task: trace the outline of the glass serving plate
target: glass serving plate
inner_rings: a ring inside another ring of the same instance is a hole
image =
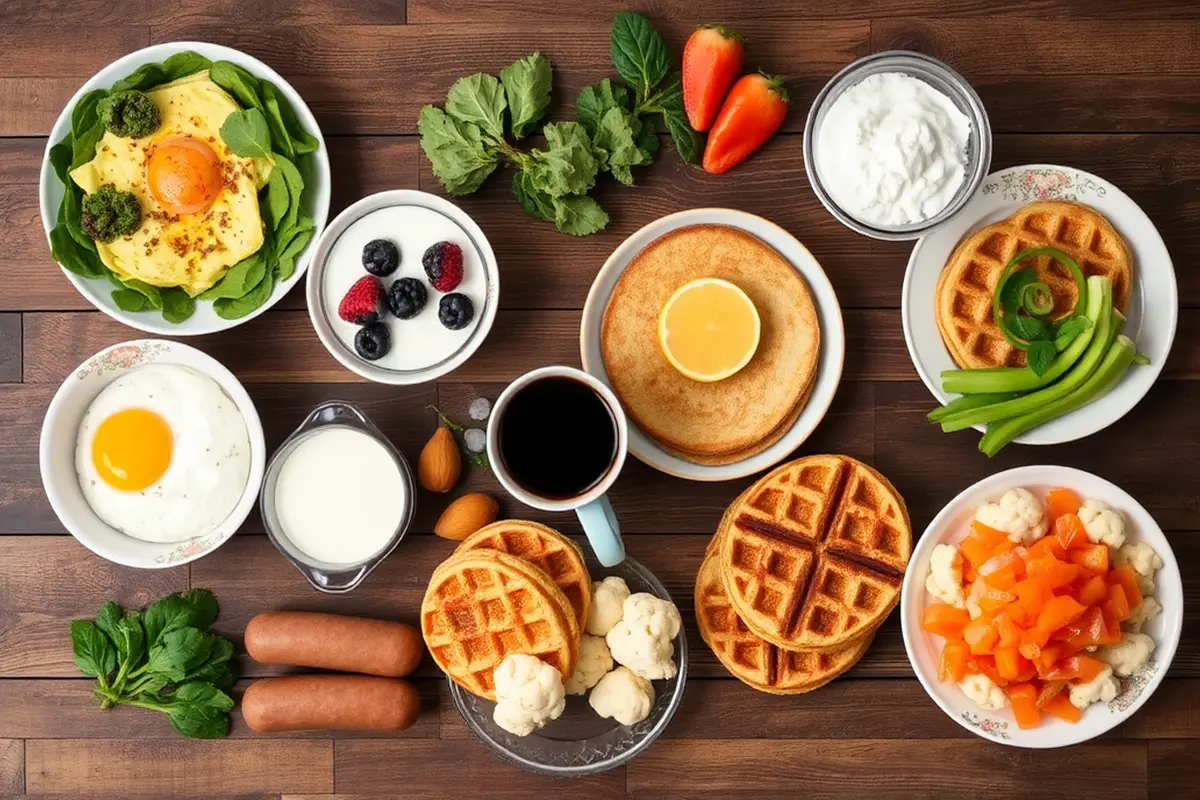
[[[634,726],[625,726],[595,714],[588,702],[587,695],[568,695],[565,710],[560,718],[525,737],[515,736],[498,727],[493,720],[494,703],[470,693],[450,680],[449,687],[454,704],[470,731],[496,755],[529,771],[557,777],[592,775],[623,765],[648,748],[663,732],[680,704],[685,688],[688,660],[686,636],[682,627],[674,643],[678,673],[673,679],[654,681],[655,703],[648,717]],[[632,593],[646,592],[670,601],[670,594],[652,573],[631,557],[613,567],[603,567],[592,555],[585,541],[578,540],[593,581],[612,576],[624,578]]]

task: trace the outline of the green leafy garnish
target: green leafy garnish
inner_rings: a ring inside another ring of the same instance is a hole
[[[486,140],[480,128],[473,123],[457,120],[442,109],[430,105],[422,108],[418,123],[422,148],[436,176],[451,196],[473,193],[498,166],[498,146],[494,141]]]
[[[257,108],[238,110],[228,115],[220,129],[221,138],[229,149],[236,154],[248,158],[271,158],[271,133],[265,117]]]
[[[1090,324],[1080,311],[1086,304],[1088,290],[1082,271],[1072,257],[1057,248],[1032,248],[1018,253],[1006,265],[997,284],[992,301],[993,318],[1007,341],[1015,347],[1026,352],[1027,367],[1037,376],[1042,376],[1049,370],[1057,353],[1063,350]],[[1054,309],[1054,301],[1046,284],[1037,280],[1033,269],[1020,269],[1021,261],[1038,256],[1047,256],[1066,266],[1076,283],[1078,300],[1075,309],[1063,318],[1060,325],[1049,325],[1045,320]],[[1066,322],[1077,319],[1084,320],[1067,326]]]
[[[448,92],[445,107],[448,114],[460,121],[475,124],[485,133],[497,141],[504,138],[504,113],[507,107],[504,89],[496,77],[482,72],[456,80]]]
[[[650,95],[653,88],[664,79],[670,68],[665,42],[647,19],[638,13],[626,11],[616,13],[610,39],[610,51],[614,67],[623,80],[635,89],[639,105]]]
[[[510,113],[512,133],[515,139],[523,139],[544,115],[551,99],[552,69],[549,60],[536,52],[513,63],[501,71],[500,80],[504,88]]]
[[[218,615],[215,598],[205,589],[166,596],[141,612],[125,612],[114,602],[105,603],[98,611],[96,621],[74,620],[69,624],[75,664],[80,671],[97,679],[96,697],[103,709],[122,704],[163,712],[180,734],[198,738],[218,738],[226,735],[234,702],[227,692],[233,685],[232,658],[232,642],[207,630]]]
[[[467,428],[455,422],[436,406],[431,405],[426,408],[435,411],[445,426],[455,434],[459,447],[465,458],[475,466],[487,469],[490,467],[486,451],[474,452],[466,447],[464,438]]]

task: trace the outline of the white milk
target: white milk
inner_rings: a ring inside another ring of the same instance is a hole
[[[406,508],[406,484],[398,465],[385,447],[367,434],[347,427],[329,426],[320,429],[302,440],[288,455],[280,468],[274,491],[274,505],[283,535],[303,554],[316,561],[333,564],[361,564],[382,550],[394,535],[404,516]]]

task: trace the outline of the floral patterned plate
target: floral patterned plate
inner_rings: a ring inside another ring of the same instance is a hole
[[[902,312],[905,339],[913,362],[924,383],[943,405],[952,397],[941,390],[939,372],[957,367],[940,338],[935,319],[935,292],[939,274],[959,240],[980,227],[1003,219],[1032,201],[1054,199],[1067,200],[1089,205],[1105,215],[1127,241],[1134,254],[1134,288],[1126,310],[1127,322],[1124,332],[1137,343],[1138,351],[1151,359],[1148,366],[1134,366],[1114,390],[1085,407],[1051,421],[1015,439],[1016,443],[1040,445],[1064,443],[1088,436],[1111,425],[1133,408],[1148,391],[1162,370],[1176,332],[1178,309],[1177,283],[1170,256],[1154,224],[1129,196],[1102,178],[1074,168],[1049,165],[1027,165],[997,171],[988,176],[962,211],[946,224],[917,242],[909,261],[903,285]]]

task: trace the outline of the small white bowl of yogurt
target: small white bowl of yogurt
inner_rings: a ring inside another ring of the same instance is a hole
[[[355,588],[395,549],[407,531],[415,513],[416,495],[414,476],[405,458],[360,410],[348,403],[333,400],[316,407],[272,456],[263,479],[260,504],[264,525],[274,545],[319,591],[342,594]]]
[[[861,58],[837,73],[819,93],[809,112],[804,137],[805,168],[812,188],[826,209],[847,227],[873,238],[891,240],[916,239],[945,222],[964,207],[989,172],[993,139],[987,113],[978,95],[964,78],[942,62],[914,51],[889,51]]]
[[[307,279],[307,301],[310,317],[322,343],[343,366],[368,380],[393,385],[410,385],[434,380],[459,367],[479,348],[492,326],[498,306],[499,273],[495,255],[483,231],[463,210],[441,197],[416,190],[391,190],[367,196],[351,205],[328,225],[317,243]],[[404,320],[392,313],[386,300],[379,304],[379,324],[387,330],[388,347],[383,355],[368,360],[357,350],[355,340],[362,327],[339,317],[339,305],[356,282],[370,275],[364,264],[364,247],[383,241],[399,255],[398,267],[379,277],[386,298],[393,284],[403,279],[420,283],[426,298],[420,312]],[[428,249],[443,242],[456,246],[462,255],[462,280],[452,289],[443,292],[434,286],[422,263]],[[440,318],[440,306],[453,295],[471,309],[469,319],[453,329]]]

